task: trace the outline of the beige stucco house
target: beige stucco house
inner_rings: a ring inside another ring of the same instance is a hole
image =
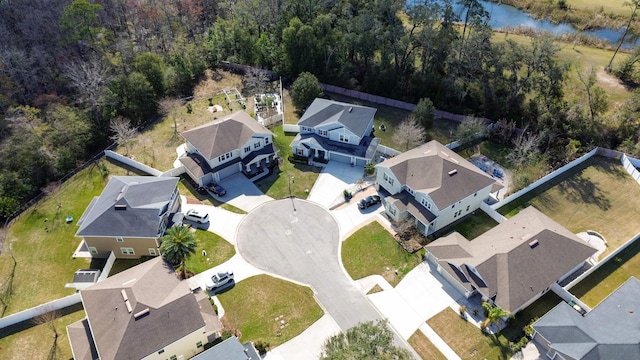
[[[112,251],[117,258],[138,258],[142,256],[154,256],[159,255],[159,238],[163,236],[166,229],[169,225],[171,215],[179,210],[180,204],[177,184],[179,179],[174,177],[128,176],[114,176],[110,180],[101,194],[93,199],[77,223],[79,227],[76,236],[81,237],[92,257],[107,258]]]

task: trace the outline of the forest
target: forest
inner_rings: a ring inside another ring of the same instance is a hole
[[[635,93],[612,112],[604,91],[596,85],[595,70],[580,76],[586,97],[568,100],[563,91],[570,65],[555,58],[558,47],[549,36],[535,36],[529,45],[509,40],[497,42],[487,24],[488,14],[476,0],[415,0],[408,6],[400,0],[192,0],[161,1],[143,0],[0,0],[0,124],[0,219],[9,216],[21,205],[110,143],[113,119],[124,119],[134,126],[153,121],[172,100],[188,97],[207,68],[218,68],[224,60],[272,70],[291,82],[302,72],[311,72],[322,82],[412,102],[428,97],[438,109],[486,117],[508,127],[526,128],[541,152],[546,154],[552,167],[598,145],[639,154],[640,93]],[[635,62],[625,61],[625,80],[633,87]],[[452,10],[454,1],[465,5],[468,14],[462,19]]]

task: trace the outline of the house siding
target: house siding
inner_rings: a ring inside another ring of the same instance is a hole
[[[204,346],[208,341],[205,327],[203,327],[183,337],[177,341],[164,347],[163,349],[159,349],[153,353],[143,358],[145,360],[165,360],[174,355],[179,359],[189,359],[204,350]],[[197,342],[201,342],[203,346],[197,347]],[[157,353],[162,350],[164,350],[161,354]]]
[[[118,242],[115,237],[92,237],[86,236],[84,239],[88,247],[95,247],[97,251],[97,254],[92,254],[93,257],[100,258],[107,258],[112,250],[117,259],[137,259],[143,256],[150,256],[149,249],[153,247],[156,251],[156,255],[159,255],[159,244],[156,238],[123,237],[123,242]],[[134,252],[134,255],[126,255],[122,254],[121,248],[133,248]]]

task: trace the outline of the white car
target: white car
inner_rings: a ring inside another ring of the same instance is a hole
[[[233,272],[222,272],[215,274],[209,279],[205,282],[206,290],[210,291],[218,289],[234,281],[234,276]]]
[[[201,224],[209,222],[209,217],[207,213],[198,211],[194,209],[189,209],[184,215],[184,219],[199,223]]]

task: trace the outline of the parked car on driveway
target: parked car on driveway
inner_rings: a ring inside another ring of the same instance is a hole
[[[362,199],[359,203],[358,201],[358,206],[360,209],[364,209],[381,202],[381,200],[380,196],[376,195],[372,195]]]
[[[189,209],[184,215],[184,219],[188,220],[202,224],[209,222],[209,217],[207,213],[195,210],[196,209]]]
[[[213,193],[218,196],[222,196],[226,195],[226,189],[214,182],[207,185],[207,189]]]
[[[234,278],[233,272],[222,272],[215,274],[209,279],[205,283],[206,289],[209,291],[213,291],[233,282]]]

